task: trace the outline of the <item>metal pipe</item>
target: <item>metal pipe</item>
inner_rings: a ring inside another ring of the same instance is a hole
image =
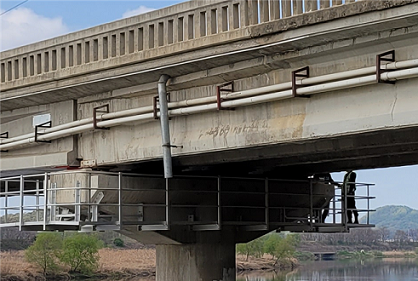
[[[300,95],[311,95],[324,92],[369,85],[375,83],[375,75],[371,75],[345,80],[339,81],[298,88],[296,92]],[[223,107],[234,107],[292,98],[291,90],[271,93],[232,100],[225,100],[222,104]],[[88,131],[94,129],[92,124],[88,124],[38,136],[38,140],[51,140]],[[111,127],[130,122],[145,121],[149,121],[154,119],[152,112],[138,115],[97,122],[100,127]],[[171,116],[180,115],[185,115],[210,111],[217,109],[216,103],[173,109],[169,112]],[[395,81],[401,79],[405,79],[418,76],[418,68],[413,68],[382,73],[381,78],[385,81]],[[29,144],[34,142],[34,136],[27,139],[0,145],[0,149],[14,149],[27,146]],[[260,92],[264,92],[265,88],[272,89],[272,86],[271,86],[239,92],[245,96],[251,92],[254,96]],[[275,87],[283,87],[286,83],[275,85]],[[146,111],[145,107],[136,110],[142,110]],[[411,62],[405,62],[405,64],[411,64]],[[230,95],[237,94],[232,92]],[[120,115],[124,115],[121,111]]]
[[[165,179],[173,177],[172,168],[171,149],[170,138],[168,112],[168,104],[167,97],[166,84],[170,77],[170,76],[163,74],[160,78],[158,82],[158,92],[160,108],[160,118],[162,138],[163,156],[164,171],[164,175]]]
[[[298,81],[297,84],[302,86],[311,85],[332,81],[372,74],[376,71],[376,66],[335,73],[316,77],[304,78]],[[225,100],[246,97],[290,89],[293,85],[289,82],[237,92],[227,94],[221,97]],[[106,120],[133,115],[137,115],[152,112],[152,106],[144,106],[146,107],[137,108],[116,112],[102,114],[96,117],[99,120]],[[93,118],[86,118],[45,129],[39,129],[39,132],[45,134],[80,126],[93,123]],[[213,96],[211,97],[207,97],[168,103],[168,108],[175,108],[205,104],[215,102],[217,98]],[[382,69],[392,70],[416,67],[418,66],[418,59],[404,61],[392,62],[381,65]],[[27,139],[33,137],[35,133],[31,133],[6,139],[1,139],[0,143],[3,144],[14,142]]]

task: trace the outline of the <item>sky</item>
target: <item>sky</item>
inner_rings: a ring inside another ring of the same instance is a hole
[[[15,1],[1,0],[0,5],[0,47],[1,51],[35,42],[120,19],[176,4],[185,1],[161,1],[157,0],[151,1],[42,1],[30,0],[26,2],[23,0]],[[387,205],[404,205],[418,210],[418,165],[413,166],[357,171],[357,181],[376,184],[370,190],[370,195],[377,197],[369,203],[372,209]],[[345,173],[336,173],[332,175],[335,181],[342,181]],[[4,12],[22,2],[25,2],[18,7],[4,14]],[[362,190],[357,191],[361,194]]]

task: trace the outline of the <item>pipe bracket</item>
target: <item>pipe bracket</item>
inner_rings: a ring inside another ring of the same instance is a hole
[[[9,132],[7,131],[8,132],[1,133],[0,136],[1,139],[7,139],[9,136]],[[1,150],[0,152],[8,152],[8,150]]]
[[[107,104],[105,105],[99,106],[94,108],[93,111],[93,125],[94,129],[110,130],[109,129],[111,128],[105,127],[99,127],[97,124],[98,119],[97,118],[97,113],[109,113],[109,104]],[[104,111],[103,109],[104,107]]]
[[[217,100],[217,110],[235,110],[235,108],[223,108],[221,104],[223,100],[221,97],[221,93],[224,92],[234,92],[234,82],[233,81],[217,86],[217,90],[216,94]]]
[[[310,98],[310,95],[298,95],[297,93],[297,89],[302,86],[296,84],[298,76],[299,77],[304,78],[309,78],[309,66],[308,66],[292,71],[292,95],[293,97]]]
[[[158,115],[159,109],[158,102],[159,104],[159,96],[154,96],[153,99],[153,115],[154,119],[158,120],[159,119],[160,119]],[[166,93],[167,97],[167,102],[170,102],[170,93],[168,93],[170,92]],[[170,118],[169,119],[170,121]]]
[[[392,50],[381,54],[378,54],[376,57],[376,79],[377,83],[384,83],[391,84],[395,84],[395,81],[382,80],[380,75],[386,72],[388,72],[391,70],[383,69],[381,67],[382,61],[391,62],[395,62],[395,50]]]
[[[38,136],[42,135],[45,133],[40,133],[38,132],[38,128],[51,128],[52,126],[52,121],[48,121],[46,122],[35,126],[35,136],[34,136],[36,144],[37,143],[51,143],[51,141],[48,141],[38,140]]]

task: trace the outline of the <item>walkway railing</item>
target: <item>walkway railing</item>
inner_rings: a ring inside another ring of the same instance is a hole
[[[218,230],[225,226],[235,226],[251,231],[262,231],[276,229],[298,231],[347,231],[350,227],[369,226],[370,201],[369,188],[371,184],[356,183],[359,193],[355,198],[359,207],[358,212],[366,214],[366,222],[359,225],[346,224],[347,204],[343,204],[345,199],[332,184],[318,182],[312,179],[300,180],[282,180],[259,178],[246,178],[183,176],[167,180],[160,176],[120,173],[98,172],[82,170],[63,172],[5,178],[1,178],[0,205],[0,227],[17,227],[21,230],[87,229],[94,230],[118,230],[126,226],[136,226],[141,230],[167,230],[173,225],[188,225],[195,231],[208,230]],[[325,224],[323,216],[325,210],[329,210],[330,216]],[[360,193],[363,188],[366,193]]]
[[[9,85],[15,87],[24,83],[36,83],[38,75],[43,75],[44,81],[97,70],[128,64],[174,53],[187,51],[199,47],[237,40],[246,36],[245,27],[282,19],[301,14],[336,6],[355,2],[355,0],[270,0],[213,0],[211,1],[190,1],[156,11],[62,36],[52,39],[7,51],[1,53],[0,72],[0,81],[5,84],[1,87],[6,90]],[[225,34],[220,37],[212,38],[216,34]]]

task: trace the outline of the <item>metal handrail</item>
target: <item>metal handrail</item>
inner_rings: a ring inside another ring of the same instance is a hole
[[[177,189],[173,190],[169,188],[169,181],[166,181],[165,188],[138,188],[122,187],[124,177],[142,177],[138,174],[86,171],[46,172],[42,178],[35,180],[29,175],[19,176],[20,189],[15,191],[8,191],[8,179],[16,180],[16,177],[4,178],[0,179],[5,183],[5,189],[0,195],[6,198],[4,206],[0,206],[0,212],[6,212],[1,225],[10,225],[7,215],[12,211],[18,211],[19,222],[15,223],[20,229],[29,223],[23,216],[24,212],[36,211],[36,217],[32,222],[42,223],[44,230],[50,224],[66,222],[62,219],[71,219],[70,224],[77,223],[81,225],[91,224],[96,225],[103,225],[110,224],[121,228],[125,221],[129,224],[133,222],[125,220],[129,217],[138,217],[137,225],[153,225],[151,221],[140,221],[138,214],[124,212],[138,208],[145,211],[149,208],[165,208],[165,218],[161,217],[158,224],[162,221],[167,228],[172,224],[204,224],[202,220],[186,221],[180,220],[170,221],[170,209],[186,209],[195,208],[211,210],[217,212],[216,218],[219,228],[222,223],[222,212],[228,209],[238,209],[265,210],[264,218],[260,217],[259,222],[263,221],[265,225],[269,225],[271,220],[271,212],[279,212],[288,222],[284,221],[280,224],[292,224],[292,218],[301,220],[301,217],[291,215],[292,210],[306,210],[308,215],[302,218],[313,228],[320,222],[322,210],[328,210],[334,224],[338,222],[336,218],[340,217],[342,225],[348,230],[348,225],[344,221],[348,209],[341,205],[343,198],[353,197],[357,200],[367,200],[367,207],[356,210],[367,213],[367,225],[369,221],[369,215],[373,210],[369,209],[369,200],[376,198],[369,195],[369,188],[374,184],[356,183],[357,188],[367,187],[367,195],[355,195],[333,194],[332,205],[326,206],[312,205],[313,199],[330,196],[330,194],[308,192],[302,193],[280,192],[280,187],[272,191],[269,187],[270,182],[295,182],[314,183],[318,181],[311,179],[301,181],[260,178],[252,179],[263,184],[246,187],[246,191],[222,189],[223,180],[246,180],[246,178],[232,177],[214,177],[184,176],[175,178],[175,180],[188,179],[217,179],[217,183],[213,182],[215,190],[192,189]],[[131,192],[161,193],[163,190],[165,194],[165,199],[159,197],[160,202],[122,202],[122,194],[127,194]],[[311,204],[304,207],[290,205],[276,206],[269,201],[274,199],[270,196],[279,196],[281,195],[290,196],[294,198],[309,196]],[[83,179],[85,183],[79,182],[73,186],[61,187],[52,184],[53,176],[62,176],[81,172],[89,177]],[[169,197],[183,194],[196,193],[210,194],[214,195],[206,198],[211,201],[204,204],[183,201],[171,202]],[[104,175],[118,177],[117,183],[108,187],[92,186],[91,177],[98,175]],[[226,201],[222,204],[221,200],[228,200],[240,194],[256,195],[257,200],[251,204],[247,202],[230,204]],[[107,195],[109,191],[114,201],[94,201],[100,192]],[[112,214],[102,215],[98,212],[104,208],[113,208]],[[21,196],[18,204],[10,205],[9,198]],[[62,208],[70,208],[69,214],[61,214]],[[21,198],[36,198],[36,203],[26,201]],[[25,183],[36,183],[36,188],[32,186],[28,187]],[[162,177],[147,176],[146,178],[162,179]],[[334,184],[335,190],[341,190],[340,186]],[[248,221],[254,218],[242,218],[242,221]],[[65,197],[61,198],[60,192],[65,192]],[[230,223],[232,218],[226,218]],[[272,224],[278,224],[273,219]],[[43,218],[39,218],[43,213]]]

